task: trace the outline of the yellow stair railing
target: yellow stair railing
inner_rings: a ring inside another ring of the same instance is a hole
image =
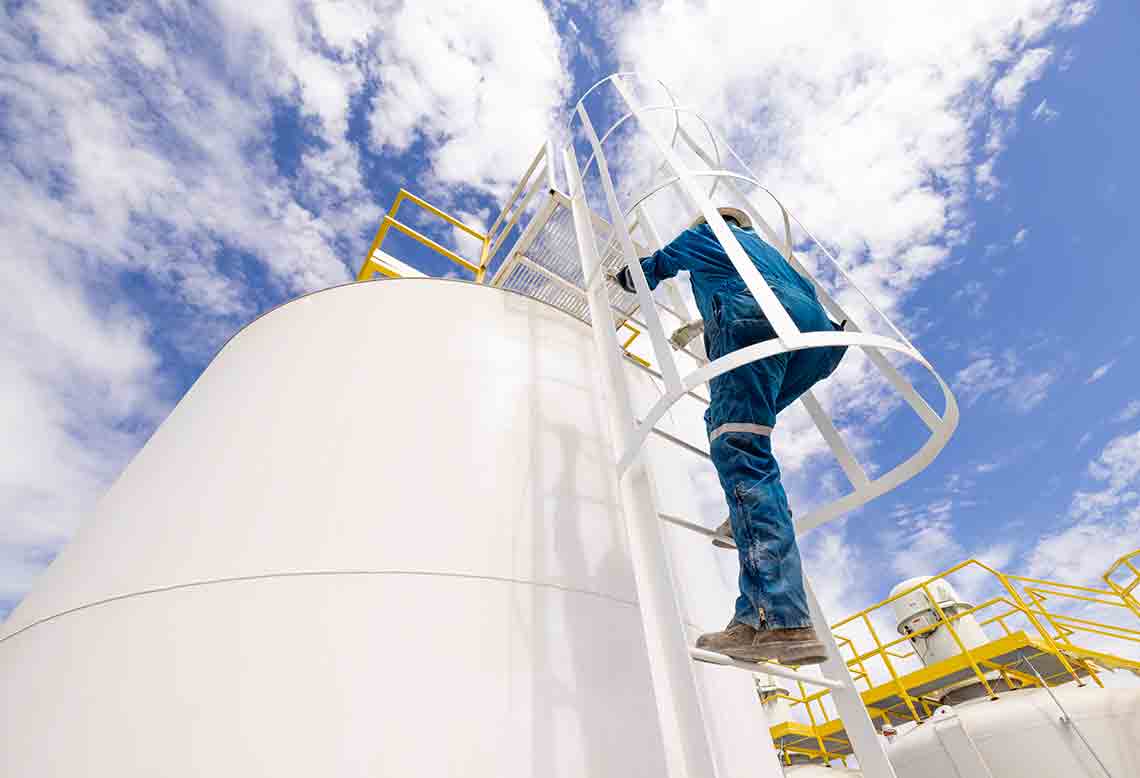
[[[967,560],[832,625],[833,631],[857,685],[865,687],[860,696],[878,726],[924,721],[941,705],[941,694],[973,683],[994,700],[1007,691],[1036,686],[1091,682],[1103,687],[1100,676],[1104,671],[1127,670],[1140,675],[1140,604],[1133,592],[1140,586],[1140,553],[1139,549],[1120,558],[1103,576],[1107,589],[1003,573],[976,559]],[[771,736],[789,763],[795,758],[826,762],[848,756],[853,752],[825,689],[810,693],[801,684],[797,694],[779,694],[799,720],[771,722]],[[891,634],[884,639],[882,611],[893,603],[921,588],[937,615],[935,622],[910,634],[898,636],[890,615]],[[937,580],[963,578],[970,590],[990,593],[981,603],[947,615],[930,589]],[[941,628],[946,628],[961,651],[958,655],[924,667],[908,641]],[[982,645],[967,646],[955,624],[968,616],[974,617],[983,629],[1001,633]]]

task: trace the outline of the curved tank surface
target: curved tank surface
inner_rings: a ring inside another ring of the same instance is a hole
[[[538,301],[484,286],[435,280],[408,279],[337,287],[280,306],[243,329],[222,350],[101,501],[97,511],[0,630],[0,774],[11,776],[367,775],[592,776],[663,775],[664,760],[605,423],[595,385],[592,337],[586,325]],[[695,669],[721,774],[746,775],[759,757],[757,738],[767,728],[749,675],[722,668]],[[703,573],[687,562],[690,588],[722,581],[711,553]]]
[[[980,757],[993,778],[1104,778],[1105,773],[1072,728],[1061,719],[1061,711],[1045,689],[1036,688],[1002,693],[998,700],[981,699],[939,710],[933,718],[900,734],[887,751],[899,778],[954,778],[977,774],[973,760]],[[1117,778],[1140,775],[1140,688],[1101,689],[1089,683],[1080,688],[1074,684],[1051,689],[1111,775]]]
[[[863,775],[858,769],[846,768],[838,765],[832,766],[817,764],[794,764],[784,768],[785,778],[859,778]]]

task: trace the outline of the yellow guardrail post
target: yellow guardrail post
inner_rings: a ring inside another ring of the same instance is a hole
[[[393,278],[398,275],[372,259],[374,255],[381,246],[390,228],[394,228],[435,252],[475,274],[476,283],[483,283],[489,262],[488,236],[467,225],[428,202],[401,188],[387,213],[382,218],[380,226],[357,275],[356,281],[367,281],[378,272]],[[423,234],[395,218],[401,204],[404,200],[408,200],[460,230],[481,241],[482,246],[478,265],[472,263]]]
[[[1140,582],[1140,572],[1130,561],[1140,554],[1140,551],[1134,551],[1119,558],[1104,575],[1103,579],[1131,612],[1140,620],[1140,603],[1132,593],[1135,588]],[[1112,580],[1112,576],[1122,565],[1127,567],[1133,572],[1133,577],[1129,584],[1123,587]]]
[[[889,652],[885,649],[874,628],[868,614],[864,613],[862,618],[878,649],[882,654],[883,661],[891,678],[907,708],[910,712],[914,721],[918,723],[921,719],[913,704],[912,700],[889,658]]]
[[[804,705],[810,722],[812,732],[816,740],[821,756],[825,762],[830,761],[830,756],[824,743],[823,738],[811,708],[810,701]],[[801,696],[807,699],[807,692],[802,681],[797,681]],[[823,712],[826,721],[826,709],[822,709],[822,701],[821,708]]]
[[[972,653],[962,640],[928,587],[928,583],[924,582],[921,587],[938,616],[940,622],[945,624],[957,646],[966,657],[976,675],[991,699],[997,699],[996,695],[974,657]]]
[[[1029,607],[1023,600],[1020,594],[1010,582],[1008,577],[1004,574],[987,567],[998,579],[1011,595],[1021,611],[1049,646],[1050,650],[1055,653],[1063,667],[1076,681],[1078,686],[1083,686],[1084,684],[1079,675],[1073,668],[1060,648],[1047,633]]]
[[[374,253],[381,246],[389,228],[388,218],[394,218],[406,194],[404,189],[400,189],[388,212],[382,220],[372,243],[366,255],[357,277],[357,281],[368,281],[377,271],[384,272],[372,260]]]

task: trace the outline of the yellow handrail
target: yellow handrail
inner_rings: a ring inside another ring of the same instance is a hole
[[[384,216],[357,275],[356,281],[368,281],[377,273],[390,277],[399,277],[399,272],[387,266],[375,255],[381,248],[390,228],[394,228],[428,248],[474,274],[476,283],[484,283],[489,261],[489,237],[421,198],[401,188],[388,211]],[[480,257],[477,263],[471,262],[395,218],[400,206],[405,200],[409,201],[460,230],[481,241]]]
[[[1140,602],[1132,593],[1140,584],[1140,549],[1120,557],[1103,577],[1108,588],[1071,584],[1018,575],[1007,575],[978,560],[970,558],[831,625],[851,675],[867,687],[862,695],[872,717],[887,724],[909,719],[921,723],[940,703],[940,695],[962,684],[961,670],[968,669],[971,681],[995,699],[1005,690],[1073,682],[1083,684],[1087,677],[1101,687],[1100,671],[1123,666],[1140,674],[1140,628],[1130,621],[1127,625],[1100,621],[1103,612],[1140,617]],[[801,686],[799,695],[782,695],[794,710],[803,710],[808,723],[800,722],[795,730],[782,729],[789,740],[781,746],[786,751],[825,761],[851,753],[834,721],[819,721],[819,711],[826,713],[827,688],[810,694]],[[875,627],[874,614],[916,591],[923,591],[935,617],[932,623],[899,637],[881,637]],[[947,612],[930,589],[937,580],[969,572],[976,591],[983,591],[977,576],[997,591],[979,604]],[[896,663],[918,663],[921,658],[915,651],[897,647],[945,628],[959,652],[957,657],[909,670]],[[966,641],[959,629],[966,617],[973,617],[981,629],[997,623],[1001,637],[982,644]],[[1022,656],[1049,656],[1049,669],[1042,668],[1042,680],[1018,668]],[[1116,641],[1130,658],[1115,656],[1101,647],[1105,641]],[[1072,612],[1070,606],[1110,606],[1095,614]],[[1082,637],[1097,639],[1096,651],[1081,647]],[[787,722],[772,722],[774,735]],[[1005,687],[994,685],[1000,675]]]

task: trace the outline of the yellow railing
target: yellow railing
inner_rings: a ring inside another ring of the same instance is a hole
[[[400,274],[386,265],[376,255],[381,248],[390,228],[397,230],[474,274],[476,283],[483,283],[490,259],[489,254],[490,243],[487,234],[478,231],[426,201],[401,188],[388,212],[384,216],[357,276],[358,281],[370,280],[377,272],[393,278]],[[406,199],[481,242],[480,256],[477,262],[471,262],[395,218],[400,206]]]
[[[1140,619],[1140,602],[1134,593],[1140,582],[1140,549],[1125,555],[1116,561],[1104,575],[1103,579],[1108,585],[1121,599],[1128,608]],[[1122,583],[1119,579],[1121,574],[1126,578]]]
[[[970,559],[831,625],[856,684],[866,688],[861,694],[872,718],[885,724],[924,720],[932,715],[945,691],[973,682],[995,700],[1005,690],[1070,682],[1103,684],[1099,676],[1107,669],[1127,669],[1140,674],[1140,605],[1133,593],[1140,584],[1140,549],[1123,557],[1103,576],[1108,588],[1083,586],[1003,573],[978,560]],[[810,692],[800,683],[799,694],[779,695],[807,721],[772,723],[772,734],[788,759],[792,753],[824,761],[851,753],[840,724],[829,707],[830,690]],[[936,617],[933,623],[907,635],[897,635],[891,603],[922,589]],[[962,587],[988,595],[981,603],[948,614],[931,588],[938,580],[973,577]],[[945,628],[959,650],[958,656],[924,667],[909,641]],[[973,616],[983,630],[1001,630],[999,638],[986,633],[987,643],[971,646],[958,630],[962,619]],[[885,608],[892,634],[884,639],[874,623]]]
[[[383,252],[382,247],[389,230],[393,228],[463,268],[473,273],[475,283],[485,283],[489,264],[508,233],[514,228],[534,193],[540,190],[537,180],[533,182],[526,198],[518,202],[521,188],[547,153],[544,147],[503,211],[487,233],[480,232],[439,208],[402,188],[384,216],[356,277],[356,281],[369,281],[377,274],[392,278],[401,277],[401,263]],[[470,261],[395,218],[403,201],[409,201],[481,242],[480,258],[475,262]],[[629,348],[643,331],[627,320],[618,325],[631,333],[621,347],[628,357],[649,368],[650,362],[630,352]]]

